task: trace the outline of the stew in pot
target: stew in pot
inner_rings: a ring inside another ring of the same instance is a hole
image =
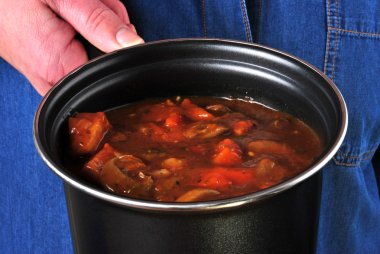
[[[78,113],[69,118],[70,156],[74,156],[82,173],[113,193],[133,198],[169,202],[193,202],[223,199],[247,194],[273,186],[300,173],[312,164],[321,154],[322,144],[315,132],[302,121],[286,113],[277,111],[255,102],[244,100],[209,97],[194,97],[184,98],[178,97],[163,99],[149,99],[105,112],[89,113]]]

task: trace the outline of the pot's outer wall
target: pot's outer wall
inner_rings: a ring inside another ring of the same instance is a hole
[[[115,253],[142,254],[146,253],[165,254],[172,253],[223,254],[243,254],[247,253],[300,254],[314,253],[317,225],[320,183],[320,172],[313,177],[289,190],[278,195],[255,204],[250,204],[237,209],[215,213],[201,214],[172,214],[152,213],[132,210],[125,207],[114,205],[86,194],[77,189],[65,183],[65,188],[74,245],[76,253]]]

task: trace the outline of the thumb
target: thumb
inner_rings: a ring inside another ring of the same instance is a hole
[[[133,25],[126,23],[111,9],[100,0],[88,0],[84,1],[66,0],[52,0],[50,1],[46,1],[50,8],[54,10],[59,15],[69,23],[85,38],[96,47],[105,52],[109,52],[118,49],[142,43],[144,42],[142,38],[138,36],[133,28]]]

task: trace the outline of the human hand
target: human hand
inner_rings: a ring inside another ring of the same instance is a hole
[[[0,56],[25,75],[38,92],[43,95],[60,79],[65,75],[88,60],[86,52],[83,46],[75,37],[78,32],[93,45],[104,52],[108,52],[125,47],[143,43],[142,39],[138,36],[134,27],[130,22],[126,9],[119,0],[27,0],[0,0]]]

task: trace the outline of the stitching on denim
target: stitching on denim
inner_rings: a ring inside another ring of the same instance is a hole
[[[203,25],[203,29],[204,37],[207,38],[207,30],[206,15],[206,0],[202,0],[202,11]]]
[[[339,37],[338,33],[335,33],[334,40],[334,50],[332,58],[332,64],[331,77],[332,81],[334,81],[335,75],[336,61],[337,49],[338,45]],[[335,23],[339,22],[338,21],[338,0],[335,0]]]
[[[339,37],[338,33],[335,33],[334,40],[335,40],[334,43],[334,49],[332,61],[331,79],[333,81],[334,81],[335,75],[336,60],[338,43],[339,39]]]
[[[327,29],[327,35],[326,48],[325,52],[324,67],[324,72],[327,76],[327,68],[329,57],[330,46],[331,36],[331,30]],[[327,22],[329,28],[331,25],[331,12],[330,8],[331,0],[328,0],[327,3]]]
[[[247,40],[248,42],[252,42],[252,40],[249,27],[248,20],[248,19],[245,6],[244,1],[246,0],[240,0],[241,8],[243,16],[244,21],[245,29]]]
[[[334,163],[337,165],[343,166],[354,167],[360,164],[358,163],[360,162],[353,163],[349,163],[341,162],[334,158],[333,159]]]
[[[362,153],[358,155],[349,155],[346,153],[344,153],[339,149],[337,153],[333,158],[334,163],[338,165],[345,166],[356,166],[360,164],[360,162],[365,161],[372,160],[373,156],[377,150],[378,149],[371,149]],[[346,162],[350,160],[353,160],[353,162]],[[338,159],[338,157],[341,157],[341,159]]]
[[[365,156],[368,156],[375,153],[378,150],[376,149],[372,149],[365,151],[358,155],[350,155],[346,153],[343,153],[339,148],[338,153],[346,158],[354,159],[358,159]]]
[[[334,27],[328,27],[329,30],[333,30],[339,32],[353,34],[369,36],[374,37],[380,37],[380,33],[375,33],[363,32],[352,30],[343,29]]]
[[[345,162],[341,162],[341,160],[339,160],[334,157],[333,156],[333,160],[336,165],[347,166],[357,166],[361,163],[359,162],[371,160],[373,158],[365,158],[360,160],[356,160],[356,161],[351,163]]]

